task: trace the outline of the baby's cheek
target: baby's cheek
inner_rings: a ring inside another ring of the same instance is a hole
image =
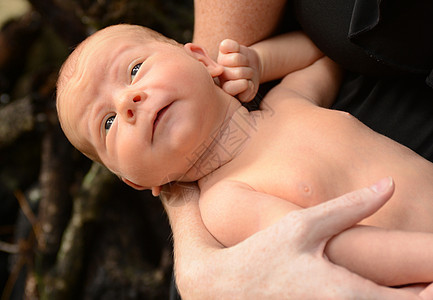
[[[117,160],[117,164],[123,175],[128,176],[135,175],[140,168],[142,163],[140,152],[138,147],[131,143],[122,143],[118,148],[117,155],[118,159]]]

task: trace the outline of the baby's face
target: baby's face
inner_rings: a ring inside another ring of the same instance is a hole
[[[67,84],[64,93],[60,114],[66,134],[77,136],[91,144],[101,160],[112,171],[141,188],[149,188],[180,179],[178,174],[185,174],[191,167],[191,163],[197,158],[195,154],[204,144],[220,124],[226,109],[217,99],[218,90],[205,66],[182,47],[150,39],[143,41],[119,34],[97,37],[85,46],[78,61],[77,70]]]

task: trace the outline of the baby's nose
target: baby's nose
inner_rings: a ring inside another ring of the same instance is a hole
[[[145,100],[147,97],[146,93],[139,91],[137,92],[133,92],[125,93],[122,98],[121,96],[119,103],[118,112],[119,113],[124,116],[127,120],[132,121],[135,119],[136,111],[137,108],[136,105]]]
[[[136,102],[134,103],[139,102],[141,101],[143,96],[139,94],[135,95],[133,98],[133,102]]]
[[[136,91],[129,94],[129,99],[133,99],[132,100],[134,103],[138,102],[143,101],[147,98],[147,94],[145,92],[141,91]]]
[[[133,104],[138,103],[143,101],[147,98],[147,94],[141,91],[129,91],[120,96],[119,103],[120,101],[121,106],[132,107],[136,106]]]

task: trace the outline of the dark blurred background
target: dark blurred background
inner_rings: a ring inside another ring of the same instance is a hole
[[[0,0],[0,283],[1,299],[167,299],[172,269],[172,252],[169,225],[159,200],[147,192],[137,192],[123,184],[103,167],[93,164],[70,145],[60,130],[55,109],[55,85],[59,68],[72,49],[87,36],[100,28],[116,23],[129,23],[147,26],[183,43],[191,40],[193,23],[193,0]]]

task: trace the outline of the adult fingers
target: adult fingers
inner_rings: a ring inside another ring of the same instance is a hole
[[[418,295],[422,298],[420,299],[433,299],[433,283],[429,285]]]
[[[316,247],[321,240],[325,241],[334,235],[354,225],[375,212],[391,197],[394,191],[394,184],[392,178],[388,177],[381,180],[372,186],[355,191],[313,207],[299,211],[303,216],[306,227],[309,233],[306,238],[304,245],[308,247]]]
[[[321,274],[319,272],[320,278],[328,278],[325,281],[322,295],[327,299],[363,299],[392,300],[396,299],[403,300],[421,299],[420,297],[411,291],[403,289],[392,288],[381,286],[369,280],[363,278],[341,267],[333,265],[332,267],[327,269]]]

